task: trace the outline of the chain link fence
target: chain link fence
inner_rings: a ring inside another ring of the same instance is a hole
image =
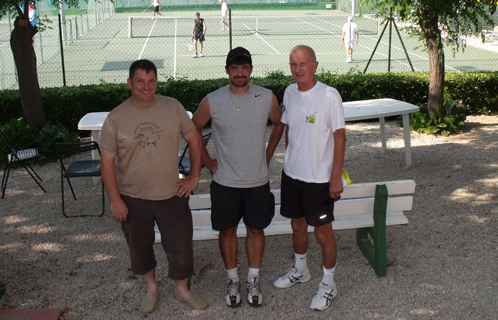
[[[159,80],[163,82],[167,77],[196,79],[226,78],[224,67],[226,55],[231,47],[244,46],[253,54],[254,76],[264,76],[272,72],[290,73],[288,63],[289,52],[295,45],[304,44],[311,46],[316,51],[320,71],[343,73],[353,70],[363,72],[376,46],[376,50],[368,67],[368,72],[387,72],[389,46],[391,42],[391,72],[411,72],[410,61],[416,71],[428,71],[429,65],[427,53],[423,51],[418,40],[400,32],[401,38],[407,50],[408,59],[395,31],[385,33],[381,40],[379,35],[384,26],[371,16],[353,17],[360,34],[360,42],[354,47],[352,63],[346,63],[346,51],[341,46],[342,28],[350,13],[328,10],[314,11],[298,15],[289,10],[283,11],[268,11],[254,15],[249,11],[233,11],[229,20],[230,30],[221,31],[219,11],[204,11],[202,17],[206,20],[207,29],[202,58],[194,58],[195,49],[189,52],[187,48],[192,39],[192,32],[195,10],[188,16],[167,16],[152,18],[150,11],[147,16],[142,14],[114,13],[114,7],[111,2],[97,2],[97,8],[68,17],[60,23],[58,16],[33,38],[37,59],[39,83],[43,87],[59,87],[65,85],[98,84],[104,82],[125,83],[129,66],[134,60],[144,58],[154,61],[158,69]],[[446,71],[498,71],[498,50],[493,51],[492,44],[487,48],[475,48],[469,43],[464,53],[460,52],[453,57],[450,50],[446,51]],[[0,25],[0,89],[17,89],[17,77],[9,41],[12,21],[2,21]]]

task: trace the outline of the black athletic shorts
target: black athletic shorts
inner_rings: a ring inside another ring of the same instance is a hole
[[[154,12],[159,12],[159,6],[154,6]]]
[[[289,218],[300,218],[305,217],[308,224],[312,226],[321,226],[334,221],[334,217],[333,213],[334,207],[334,201],[330,198],[329,191],[329,183],[309,183],[294,179],[286,175],[282,169],[281,190],[281,207],[280,212],[282,216]]]
[[[203,41],[205,41],[205,36],[202,34],[200,34],[194,33],[194,40]]]
[[[224,186],[212,181],[210,186],[211,192],[211,216],[212,228],[219,231],[226,230],[237,226],[242,218],[245,224],[253,229],[262,230],[270,224],[275,212],[275,201],[273,193],[271,193],[269,183],[259,187],[249,188],[234,188]]]

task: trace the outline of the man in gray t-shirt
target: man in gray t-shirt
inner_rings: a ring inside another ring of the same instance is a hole
[[[194,20],[192,32],[192,37],[194,40],[195,53],[193,57],[195,58],[204,56],[203,55],[202,53],[203,49],[203,43],[205,40],[205,34],[207,29],[205,20],[200,17],[200,12],[196,12],[196,19]],[[200,44],[200,53],[198,56],[197,44],[199,40]]]
[[[237,230],[240,219],[243,218],[247,232],[246,248],[249,268],[246,285],[248,296],[248,303],[254,306],[261,306],[263,302],[259,281],[259,271],[264,249],[264,229],[270,224],[274,214],[275,202],[269,186],[268,165],[283,132],[284,126],[281,121],[281,111],[275,95],[269,90],[249,83],[249,79],[253,69],[251,55],[246,49],[239,47],[229,51],[226,61],[225,71],[229,76],[230,84],[207,95],[201,102],[192,120],[200,132],[210,119],[211,121],[216,158],[212,159],[204,146],[202,157],[204,163],[213,173],[213,180],[211,184],[211,218],[213,229],[219,230],[219,245],[228,275],[226,301],[228,306],[235,307],[240,304],[240,283],[237,268],[237,253],[238,249]],[[272,132],[266,147],[266,127],[269,118],[273,124]]]

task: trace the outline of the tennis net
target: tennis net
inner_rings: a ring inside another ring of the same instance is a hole
[[[347,22],[348,15],[323,15],[317,16],[307,15],[305,16],[241,16],[231,17],[230,21],[226,21],[231,25],[231,30],[232,36],[240,36],[256,34],[269,35],[305,35],[342,34],[342,30],[343,24]],[[128,38],[158,37],[168,37],[191,36],[194,18],[190,17],[165,17],[155,18],[139,16],[130,16],[128,19]],[[372,34],[378,34],[379,26],[378,19],[367,16],[355,17],[354,21],[358,26],[358,30],[361,35]],[[217,25],[221,18],[210,17],[205,18],[208,29],[212,24]],[[226,33],[216,33],[209,36],[227,36]]]

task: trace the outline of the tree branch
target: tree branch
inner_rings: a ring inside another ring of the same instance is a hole
[[[13,0],[9,0],[9,1],[14,7],[18,13],[19,16],[23,16],[23,14],[22,10],[18,4]]]

